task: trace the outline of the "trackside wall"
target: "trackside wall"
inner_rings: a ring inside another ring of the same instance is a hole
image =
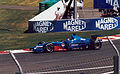
[[[94,0],[94,8],[99,9],[113,9],[114,6],[117,6],[119,10],[120,8],[120,0]]]
[[[120,27],[120,17],[107,17],[109,18],[105,18],[89,19],[80,19],[72,20],[70,19],[66,20],[50,21],[31,21],[27,22],[29,23],[29,26],[28,31],[34,33],[40,33],[55,32],[66,32],[81,31],[85,31],[100,30],[104,30],[119,29]]]

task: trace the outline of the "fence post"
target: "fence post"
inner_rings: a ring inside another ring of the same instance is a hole
[[[73,15],[74,19],[77,19],[77,0],[73,0],[74,2],[74,17]]]
[[[119,58],[120,54],[117,48],[112,41],[113,40],[111,40],[107,37],[108,40],[114,49],[117,55],[113,57],[114,63],[114,74],[120,74],[119,71],[119,61],[120,59]]]
[[[115,56],[113,57],[114,65],[114,74],[119,74],[119,56]]]
[[[14,54],[10,51],[9,53],[13,60],[17,66],[19,70],[19,73],[15,73],[18,74],[23,74],[22,68],[18,61],[17,60]]]

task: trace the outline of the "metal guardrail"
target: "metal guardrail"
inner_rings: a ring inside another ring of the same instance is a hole
[[[117,48],[112,41],[112,40],[109,39],[109,37],[107,37],[108,40],[110,44],[111,44],[115,51],[117,55],[113,57],[114,63],[114,74],[120,74],[119,69],[119,63],[120,57],[119,59],[120,54]]]
[[[15,74],[23,74],[23,72],[22,68],[20,64],[13,53],[10,51],[9,53],[13,60],[17,66],[19,70],[19,72]]]

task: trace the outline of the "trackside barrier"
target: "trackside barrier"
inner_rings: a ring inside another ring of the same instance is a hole
[[[29,26],[27,32],[36,33],[41,33],[56,32],[68,32],[83,31],[87,31],[100,30],[104,30],[119,29],[120,27],[120,17],[107,17],[109,18],[104,18],[88,19],[74,19],[60,20],[54,21],[56,20],[50,21],[52,20],[41,20],[35,21],[33,20],[28,22]]]
[[[113,9],[114,6],[117,6],[120,10],[120,0],[94,0],[94,8],[101,9]]]
[[[117,48],[111,40],[110,40],[107,36],[108,40],[114,49],[117,55],[115,56],[113,56],[113,61],[114,59],[113,63],[114,61],[114,74],[120,74],[119,69],[119,58],[120,54]]]
[[[13,53],[10,51],[9,53],[13,60],[17,66],[19,70],[19,72],[15,74],[23,74],[23,71],[21,66]]]

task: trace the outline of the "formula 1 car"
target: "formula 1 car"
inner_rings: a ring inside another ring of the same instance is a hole
[[[72,34],[72,38],[70,38],[72,39],[68,38],[64,41],[52,42],[39,42],[39,44],[38,45],[33,47],[34,48],[30,48],[30,50],[32,50],[34,52],[46,52],[50,53],[56,51],[65,51],[78,50],[89,49],[93,49],[97,50],[101,48],[102,44],[102,39],[99,39],[101,38],[97,35],[91,35],[91,38],[84,38],[80,37],[75,34]]]

